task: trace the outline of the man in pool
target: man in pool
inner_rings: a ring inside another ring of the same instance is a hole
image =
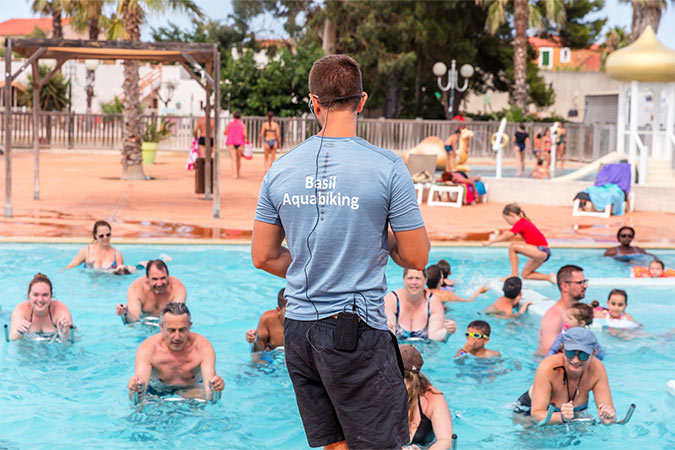
[[[409,441],[407,395],[397,342],[388,329],[383,299],[387,291],[385,271],[389,257],[401,267],[420,270],[426,266],[430,246],[409,173],[402,159],[391,152],[376,147],[356,135],[357,116],[367,100],[358,63],[347,55],[328,55],[315,62],[309,74],[309,101],[322,130],[282,156],[269,169],[261,186],[255,218],[251,250],[253,262],[256,267],[287,280],[285,295],[288,300],[284,329],[285,358],[309,445],[333,449],[385,449],[400,448]],[[285,238],[289,248],[281,246]]]
[[[171,302],[177,302],[186,303],[186,290],[183,284],[175,277],[169,275],[169,271],[164,261],[158,259],[149,261],[146,266],[146,275],[139,278],[130,285],[127,294],[127,305],[121,304],[116,305],[116,314],[122,317],[126,323],[136,322],[144,315],[158,316],[165,305]]]
[[[284,345],[283,335],[284,329],[284,322],[287,302],[284,296],[285,289],[281,289],[278,294],[278,305],[275,309],[264,312],[260,317],[257,329],[251,329],[247,331],[246,336],[247,342],[252,343],[254,352],[273,349]]]
[[[589,282],[584,278],[583,269],[575,265],[566,265],[559,269],[556,278],[557,284],[561,297],[553,306],[549,308],[542,318],[540,324],[538,335],[538,348],[536,354],[544,356],[551,346],[560,332],[562,331],[567,309],[574,303],[581,301],[585,296],[585,292]]]
[[[189,398],[201,398],[212,401],[214,392],[221,392],[224,387],[224,380],[215,373],[215,354],[212,344],[204,337],[189,330],[192,324],[190,313],[185,303],[172,302],[165,305],[160,314],[160,333],[147,338],[138,348],[135,359],[135,372],[128,382],[129,396],[138,393],[139,403],[147,392],[158,395],[167,394],[174,394]],[[156,379],[161,383],[161,387],[149,385],[151,378]]]

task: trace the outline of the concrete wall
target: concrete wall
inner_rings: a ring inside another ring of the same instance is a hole
[[[547,84],[551,83],[555,93],[555,103],[551,106],[540,109],[542,116],[558,115],[567,118],[569,110],[576,109],[579,113],[578,117],[568,119],[577,122],[582,122],[584,118],[585,94],[604,92],[618,92],[619,82],[610,78],[603,72],[559,71],[552,71],[540,70],[539,74],[544,78]],[[508,93],[494,92],[488,92],[492,111],[499,111],[509,107]],[[470,112],[476,113],[490,110],[484,106],[484,96],[471,94],[467,98],[464,108]]]
[[[536,204],[556,206],[567,206],[572,207],[574,195],[593,184],[588,181],[558,181],[517,178],[503,178],[483,177],[483,181],[489,185],[488,201],[507,203],[514,202],[526,204]],[[633,186],[632,190],[635,194],[635,210],[656,212],[675,213],[675,188],[666,186]]]

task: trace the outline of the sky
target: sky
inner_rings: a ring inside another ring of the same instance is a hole
[[[605,6],[601,14],[609,18],[603,34],[611,27],[618,25],[630,30],[632,8],[629,3],[622,3],[617,0],[606,0]],[[668,2],[668,6],[663,14],[657,35],[661,42],[675,51],[675,4]],[[29,0],[2,0],[3,5],[0,11],[0,22],[13,18],[22,18],[37,17],[30,11]],[[231,0],[194,0],[211,20],[225,20],[232,11]],[[142,30],[142,40],[151,41],[150,31],[151,27],[167,26],[169,22],[188,29],[192,29],[190,20],[182,14],[171,14],[170,16],[154,17],[149,17],[149,25],[145,25]],[[258,36],[266,38],[277,38],[285,36],[281,24],[270,17],[264,17],[257,21],[252,27]]]

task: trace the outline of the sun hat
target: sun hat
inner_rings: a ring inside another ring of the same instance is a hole
[[[400,351],[402,358],[405,371],[409,371],[415,373],[419,373],[424,363],[424,361],[419,351],[412,345],[408,344],[404,344],[399,346]]]
[[[597,341],[593,333],[588,329],[581,327],[574,327],[567,330],[563,335],[563,345],[565,350],[579,350],[589,354],[593,353]]]

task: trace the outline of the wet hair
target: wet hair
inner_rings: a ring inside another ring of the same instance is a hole
[[[169,270],[165,262],[159,259],[154,259],[156,260],[151,260],[147,262],[146,269],[146,277],[149,277],[149,272],[151,268],[151,267],[155,266],[160,270],[162,270],[166,272],[167,276],[169,276]]]
[[[164,314],[168,313],[179,316],[181,315],[188,314],[188,319],[192,318],[189,310],[185,303],[179,302],[170,302],[165,305],[160,314],[160,320],[164,321],[163,320]]]
[[[282,288],[278,293],[278,306],[281,310],[282,309],[287,305],[287,300],[284,296],[285,292],[285,288]]]
[[[559,269],[556,276],[556,280],[558,288],[560,289],[563,282],[571,281],[572,273],[575,272],[583,272],[583,268],[575,265],[565,265]]]
[[[242,115],[240,111],[236,111],[233,113],[233,117],[236,119],[240,119]]]
[[[92,231],[93,239],[96,240],[97,238],[97,231],[98,227],[103,226],[107,226],[110,230],[111,228],[110,224],[106,221],[102,220],[97,220],[94,225]]]
[[[45,275],[41,273],[37,273],[33,278],[29,284],[27,294],[27,296],[30,296],[30,293],[33,286],[34,285],[41,282],[46,283],[49,287],[50,295],[53,295],[53,287],[51,282],[49,278]]]
[[[656,263],[660,265],[662,270],[665,270],[665,266],[663,262],[664,261],[662,261],[658,259],[654,259],[649,263],[650,267],[652,263]]]
[[[617,236],[616,237],[618,241],[620,239],[620,235],[623,230],[629,230],[632,232],[633,236],[634,237],[636,233],[635,232],[634,228],[630,226],[621,226],[617,232]]]
[[[489,337],[491,332],[491,330],[490,325],[486,322],[482,320],[475,320],[475,321],[470,322],[466,329],[471,328],[472,328],[476,329],[480,331],[484,334]]]
[[[611,290],[608,296],[608,300],[613,295],[620,295],[624,297],[626,305],[628,304],[628,300],[626,291],[621,289],[615,289]]]
[[[404,279],[410,270],[415,270],[417,269],[412,269],[404,268],[403,275]],[[428,278],[427,269],[425,268],[420,271],[423,273],[424,278]]]
[[[450,263],[444,259],[440,259],[436,264],[440,269],[443,275],[443,277],[447,278],[449,276],[451,269]]]
[[[427,279],[427,287],[430,289],[436,289],[440,284],[443,276],[441,268],[437,265],[429,265],[426,269]]]
[[[526,129],[524,124],[523,123],[519,123],[518,128],[518,129],[523,130],[525,130]]]
[[[539,132],[537,132],[535,136],[537,139],[541,139],[542,138],[542,134],[539,130]]]
[[[351,57],[341,54],[326,55],[314,62],[309,74],[309,92],[316,97],[321,105],[330,105],[336,110],[350,109],[356,111],[363,91],[361,70],[359,64]],[[341,97],[352,97],[347,99],[331,101]]]
[[[511,299],[515,299],[521,292],[522,288],[522,282],[520,278],[515,276],[513,276],[506,279],[503,286],[503,290],[504,296]]]
[[[542,159],[538,159],[537,161],[537,165],[539,166],[543,166],[544,160]]]
[[[448,181],[452,181],[453,177],[453,172],[451,171],[443,171],[440,178],[442,179],[440,180],[444,182]]]
[[[517,203],[509,203],[504,207],[503,212],[502,214],[506,216],[511,214],[512,213],[529,220],[526,215],[525,213]]]
[[[410,371],[405,371],[405,375],[404,379],[408,394],[408,415],[409,421],[413,420],[415,412],[418,407],[419,397],[432,389],[431,383],[423,374]]]
[[[593,305],[589,305],[581,302],[576,302],[571,305],[568,309],[574,310],[573,316],[579,321],[584,321],[585,326],[592,324],[594,315],[593,310]]]

